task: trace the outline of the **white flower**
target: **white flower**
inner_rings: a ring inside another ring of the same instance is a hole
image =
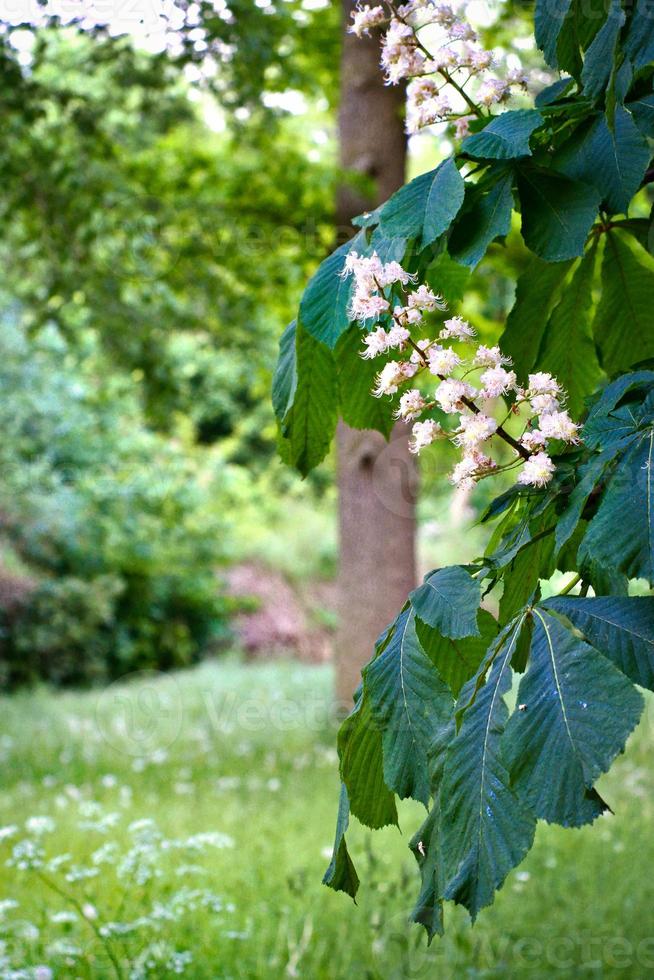
[[[495,78],[488,78],[482,84],[477,95],[478,102],[487,107],[503,101],[508,97],[509,91],[509,87],[506,82],[500,80]]]
[[[406,327],[395,325],[387,332],[387,346],[389,349],[400,348],[404,345],[410,336],[410,332]]]
[[[450,339],[465,340],[474,337],[475,332],[469,323],[460,316],[455,316],[444,321],[444,326],[439,335],[440,339]]]
[[[82,912],[85,918],[90,921],[97,919],[98,914],[97,910],[93,904],[86,902],[82,907]]]
[[[357,290],[354,295],[350,310],[350,315],[353,320],[360,320],[375,319],[390,309],[390,302],[383,297],[378,295],[369,295],[362,291]]]
[[[410,419],[414,419],[418,417],[424,408],[426,403],[418,389],[410,389],[401,396],[399,406],[394,414],[396,418]]]
[[[39,836],[46,833],[52,833],[55,829],[55,822],[50,816],[35,816],[27,819],[25,826],[27,832]]]
[[[561,387],[558,382],[551,374],[544,372],[539,372],[529,375],[527,390],[527,397],[542,394],[546,394],[557,395],[561,393]]]
[[[416,342],[416,346],[421,351],[426,354],[429,350],[432,344],[432,341],[425,339],[421,339]],[[423,359],[417,351],[413,350],[410,356],[411,362],[418,365],[422,365],[424,363]]]
[[[406,285],[410,282],[415,282],[417,276],[406,272],[398,262],[393,261],[383,265],[376,277],[379,286],[383,288],[396,282],[402,283],[402,285]]]
[[[536,429],[524,433],[520,441],[521,445],[530,452],[534,452],[544,446],[546,441],[546,438],[540,430]]]
[[[506,82],[510,85],[517,85],[526,90],[529,80],[529,76],[524,72],[522,68],[513,68],[508,71],[506,75]]]
[[[515,372],[506,370],[501,367],[490,367],[480,375],[480,379],[483,389],[481,393],[482,398],[490,399],[504,395],[515,388],[516,384],[516,377]]]
[[[34,967],[33,974],[34,980],[53,980],[54,974],[50,967],[43,965],[38,965]]]
[[[430,347],[428,352],[429,372],[438,376],[449,376],[461,363],[461,359],[457,353],[450,348],[444,348],[440,346]]]
[[[475,450],[465,454],[462,459],[454,468],[449,478],[451,483],[461,489],[472,489],[479,478],[497,467],[497,464],[490,457],[479,451]]]
[[[437,388],[435,394],[435,399],[442,409],[447,413],[451,413],[463,410],[463,404],[462,399],[465,397],[469,398],[473,397],[476,392],[472,386],[462,381],[451,379],[445,379]]]
[[[553,462],[546,453],[542,451],[534,455],[530,456],[524,465],[517,482],[521,484],[531,485],[539,487],[545,486],[551,479],[555,468]]]
[[[466,47],[466,56],[469,66],[476,71],[481,71],[489,69],[493,63],[494,57],[491,51],[475,48],[470,45]]]
[[[469,116],[464,116],[457,119],[455,125],[455,132],[457,139],[464,139],[469,133],[469,126],[470,122],[473,117]]]
[[[408,297],[408,306],[411,308],[416,308],[423,311],[433,311],[437,309],[445,309],[446,305],[442,297],[436,294],[424,284],[416,290],[410,293]]]
[[[389,361],[377,376],[376,380],[376,384],[371,393],[376,397],[380,397],[383,395],[391,395],[396,393],[400,384],[413,376],[417,370],[417,366],[408,362],[401,362]]]
[[[401,325],[410,324],[418,324],[422,319],[422,313],[416,308],[398,306],[393,309],[393,316],[397,323]]]
[[[411,452],[415,454],[419,453],[421,449],[430,444],[438,437],[442,430],[438,423],[433,420],[429,419],[421,422],[415,422],[412,429],[412,434],[409,443],[409,448]]]
[[[498,346],[490,348],[480,344],[476,352],[473,362],[476,366],[485,367],[498,367],[511,364],[511,359],[503,354]]]
[[[543,394],[533,396],[530,401],[531,408],[534,414],[541,416],[559,411],[560,407],[558,399],[554,396],[550,394]]]
[[[455,444],[466,449],[476,449],[480,443],[490,438],[496,431],[499,423],[493,418],[478,412],[478,414],[463,414],[460,419],[460,430],[457,434],[454,439]]]
[[[359,37],[369,33],[370,29],[381,25],[387,20],[387,16],[382,6],[371,7],[368,5],[364,5],[351,13],[353,22],[348,31],[355,34]]]
[[[449,27],[456,22],[456,17],[452,8],[449,3],[439,3],[434,3],[434,10],[432,16],[433,22],[443,27]]]
[[[477,41],[477,35],[475,31],[469,23],[464,21],[460,21],[453,24],[450,28],[449,32],[451,39],[459,41]]]
[[[578,431],[579,427],[572,421],[569,415],[566,411],[559,411],[546,414],[541,417],[539,422],[542,433],[548,439],[558,439],[570,443],[575,443],[579,442]]]
[[[370,359],[384,353],[388,348],[388,333],[381,327],[363,336],[363,341],[366,347],[361,353],[361,357],[365,359]]]

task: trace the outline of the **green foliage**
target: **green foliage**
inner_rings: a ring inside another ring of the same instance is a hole
[[[537,106],[473,120],[470,135],[452,156],[410,183],[359,223],[356,250],[379,248],[394,237],[407,241],[393,256],[436,290],[458,298],[462,291],[450,265],[476,267],[492,244],[510,234],[513,210],[519,211],[522,247],[515,299],[500,341],[523,384],[533,371],[553,371],[568,389],[571,410],[586,417],[581,444],[556,457],[555,478],[542,491],[515,485],[490,505],[484,520],[496,523],[484,555],[464,568],[459,564],[430,573],[380,640],[364,675],[355,711],[344,724],[341,747],[356,733],[357,752],[341,756],[341,776],[357,818],[376,827],[379,815],[364,759],[368,752],[385,815],[392,814],[389,798],[411,796],[426,805],[429,815],[410,843],[422,877],[413,919],[425,926],[429,938],[442,931],[442,901],[462,903],[474,919],[530,849],[538,819],[578,828],[608,809],[595,784],[624,746],[642,711],[642,699],[633,684],[652,683],[652,600],[632,597],[634,578],[654,586],[653,527],[654,375],[646,369],[654,355],[651,322],[654,282],[648,194],[652,176],[651,113],[652,84],[651,21],[643,4],[538,0],[535,12],[536,39],[550,65],[568,72],[539,95]],[[341,277],[323,275],[313,319],[329,342],[351,330]],[[353,882],[349,864],[343,863],[344,821],[340,819],[335,852],[346,887]],[[560,573],[575,573],[558,599],[544,598]],[[332,432],[340,408],[338,395],[321,409]],[[322,269],[341,268],[346,247]],[[507,697],[520,676],[516,703]],[[307,371],[296,360],[298,386]],[[481,608],[482,595],[496,616]]]

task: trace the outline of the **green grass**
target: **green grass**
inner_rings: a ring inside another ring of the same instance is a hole
[[[654,974],[652,793],[651,718],[647,716],[601,789],[617,812],[578,832],[541,826],[535,848],[472,930],[461,909],[447,910],[447,936],[427,949],[420,930],[404,923],[416,888],[416,871],[405,844],[421,818],[421,808],[409,802],[401,807],[402,834],[391,828],[373,835],[356,826],[351,829],[351,848],[362,882],[358,906],[319,884],[331,844],[338,787],[328,669],[280,664],[247,667],[224,661],[170,677],[148,677],[101,692],[22,694],[0,700],[0,760],[3,778],[0,824],[19,828],[0,845],[0,977],[48,977],[47,965],[55,978],[173,977],[172,951],[191,953],[183,975],[192,978],[312,978],[643,977]],[[56,828],[41,835],[47,861],[57,855],[71,855],[54,869],[23,870],[5,865],[17,843],[26,837],[25,822],[35,816],[51,816]],[[187,848],[183,840],[209,830],[224,836]],[[93,869],[96,875],[69,883],[72,866]],[[112,921],[129,930],[109,937],[98,936]],[[167,845],[158,840],[153,826],[132,826],[141,819],[154,820]]]

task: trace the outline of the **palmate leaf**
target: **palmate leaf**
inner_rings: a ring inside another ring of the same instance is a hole
[[[503,698],[511,687],[511,662],[522,622],[520,621],[502,633],[487,655],[492,665],[483,664],[481,670],[487,673],[486,682],[474,694],[480,680],[473,678],[462,691],[460,703],[472,702],[463,715],[462,726],[448,748],[442,784],[442,837],[444,897],[465,905],[474,920],[482,907],[491,903],[495,892],[503,883],[507,875],[525,856],[533,842],[536,820],[511,787],[507,769],[502,758],[500,742],[509,713]]]
[[[369,698],[364,690],[350,715],[343,722],[338,734],[338,747],[341,778],[348,791],[350,811],[364,824],[374,829],[397,823],[397,813],[394,796],[384,782],[383,770],[382,737],[372,718]]]
[[[584,95],[594,99],[600,95],[605,89],[613,68],[616,46],[621,29],[625,21],[625,13],[622,9],[620,0],[612,0],[605,22],[595,36],[585,55],[581,78]]]
[[[454,701],[449,689],[420,645],[415,630],[415,614],[409,606],[397,618],[394,629],[382,651],[363,671],[363,697],[369,697],[373,719],[382,734],[384,783],[401,798],[411,797],[427,805],[430,797],[429,749],[434,733],[450,720]]]
[[[299,315],[305,329],[311,336],[331,349],[335,347],[341,335],[348,329],[350,322],[348,311],[352,293],[352,277],[342,278],[342,273],[347,255],[351,250],[362,252],[365,246],[364,232],[360,232],[354,239],[343,244],[323,261],[309,282],[301,299]]]
[[[399,236],[409,239],[418,239],[424,247],[432,243],[448,228],[461,207],[464,197],[464,183],[453,157],[444,160],[436,169],[417,177],[394,194],[384,206],[380,213],[381,217],[380,227],[383,234],[390,237]]]
[[[279,341],[279,355],[272,381],[272,402],[275,415],[283,431],[284,419],[292,405],[297,383],[296,352],[296,321],[294,320],[285,329]]]
[[[578,826],[590,822],[606,808],[593,789],[593,784],[623,749],[628,736],[638,722],[643,706],[642,698],[628,679],[603,656],[575,635],[545,609],[534,609],[534,626],[529,665],[518,689],[518,707],[507,724],[502,744],[513,788],[539,818],[566,826]]]
[[[639,246],[618,230],[613,229],[605,235],[605,250],[602,271],[602,293],[593,325],[593,330],[604,368],[611,373],[625,370],[638,362],[654,355],[654,332],[651,328],[652,304],[654,296],[654,259]]]
[[[581,567],[599,565],[625,574],[631,578],[640,577],[654,583],[654,427],[650,427],[635,435],[613,472],[596,515],[591,521],[579,548],[578,559]]]
[[[633,14],[624,46],[626,53],[637,70],[646,66],[654,60],[654,21],[651,0],[637,0],[635,10]]]
[[[488,247],[494,239],[507,235],[510,230],[513,201],[513,175],[511,171],[506,171],[489,187],[487,183],[467,184],[464,205],[455,223],[448,244],[449,253],[457,262],[472,268],[482,259]]]
[[[571,0],[537,0],[535,14],[535,36],[537,44],[542,51],[548,64],[554,68],[558,67],[557,52],[557,42],[563,24],[571,4]]]
[[[601,376],[601,372],[590,327],[590,319],[596,255],[596,248],[592,247],[580,261],[569,284],[563,289],[560,301],[553,310],[548,322],[538,362],[539,369],[551,373],[561,383],[568,394],[568,407],[574,418],[580,416],[587,396],[594,391]]]
[[[595,188],[542,167],[520,165],[518,176],[518,186],[522,215],[522,236],[529,249],[548,262],[559,262],[582,254],[588,233],[597,215],[601,197]]]
[[[588,642],[607,657],[631,680],[643,687],[654,690],[654,597],[630,597],[612,596],[588,598],[584,597],[558,596],[548,600],[542,605],[565,616],[575,627],[581,631]]]
[[[425,274],[425,282],[445,299],[448,304],[453,305],[459,302],[463,299],[470,277],[471,270],[451,257],[447,252],[442,252],[430,265]]]
[[[417,618],[433,629],[439,631],[444,637],[457,638],[478,635],[477,614],[481,598],[480,583],[474,579],[466,569],[461,566],[452,566],[436,570],[425,577],[424,583],[412,592],[409,597],[412,606]]]
[[[345,836],[349,821],[349,802],[346,788],[342,784],[341,789],[337,818],[334,847],[331,860],[323,878],[323,883],[336,891],[343,891],[350,895],[354,901],[359,885],[359,879],[348,851]]]
[[[468,136],[461,145],[461,152],[473,157],[499,160],[510,159],[532,155],[529,141],[531,134],[543,124],[543,117],[537,109],[520,109],[503,113],[493,118],[481,132]]]
[[[440,798],[437,796],[426,819],[409,844],[419,866],[421,877],[421,886],[416,905],[411,915],[411,921],[421,924],[426,930],[429,942],[437,935],[442,935],[444,930],[443,917],[442,851],[440,845],[440,824],[441,820],[440,807]]]
[[[340,413],[344,421],[353,428],[362,429],[374,429],[388,437],[394,425],[393,413],[395,406],[389,398],[373,398],[371,393],[376,375],[380,369],[380,365],[373,360],[361,358],[359,354],[363,346],[363,331],[355,323],[341,337],[334,352],[338,381]]]
[[[626,109],[630,111],[637,126],[645,136],[654,137],[654,94],[647,94],[626,104]]]
[[[578,80],[583,66],[582,54],[590,44],[605,20],[607,12],[606,7],[606,0],[572,0],[571,4],[557,40],[557,58],[559,68],[570,72]]]

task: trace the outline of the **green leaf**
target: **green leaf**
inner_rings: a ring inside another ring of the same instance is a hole
[[[571,492],[567,506],[558,519],[555,530],[555,555],[563,548],[573,535],[581,519],[584,508],[591,494],[602,477],[607,467],[612,461],[614,457],[614,450],[609,451],[592,457],[578,472],[579,480]]]
[[[598,192],[588,185],[542,168],[522,166],[519,171],[518,186],[522,212],[522,234],[527,246],[540,257],[550,262],[557,262],[580,255],[583,251],[587,236],[597,215],[600,198]]]
[[[568,71],[578,80],[583,66],[582,55],[601,26],[606,16],[606,0],[573,0],[558,38],[557,47],[557,53],[558,65],[560,69]]]
[[[527,376],[534,366],[550,310],[556,301],[559,287],[565,278],[572,265],[571,261],[556,263],[547,263],[534,256],[517,282],[515,302],[508,316],[505,329],[500,339],[501,350],[512,358],[518,378],[523,382],[527,382]]]
[[[584,182],[596,188],[610,213],[626,213],[629,205],[641,183],[651,155],[646,139],[639,131],[631,115],[623,106],[616,105],[613,124],[610,128],[606,116],[601,113],[584,122],[561,148],[552,161],[555,168],[570,177]]]
[[[440,833],[440,803],[436,799],[427,818],[411,840],[409,845],[417,861],[421,875],[421,888],[418,899],[411,915],[411,920],[424,926],[430,943],[435,935],[444,935],[443,914]]]
[[[478,635],[477,614],[481,599],[480,584],[462,566],[451,566],[434,571],[426,576],[423,584],[410,594],[409,599],[417,617],[433,629],[438,630],[443,636],[456,639],[473,635]]]
[[[587,396],[595,390],[601,376],[601,372],[590,327],[590,319],[596,255],[596,248],[592,247],[579,263],[569,284],[563,289],[560,301],[553,310],[548,322],[541,351],[538,357],[538,368],[553,374],[568,392],[568,407],[574,418],[581,414]]]
[[[280,339],[279,346],[279,355],[272,381],[272,403],[276,418],[284,432],[284,421],[288,411],[292,406],[297,384],[296,353],[296,321],[294,320],[285,329]]]
[[[412,609],[408,608],[398,616],[394,630],[382,652],[363,670],[364,696],[369,695],[373,718],[382,735],[385,783],[401,798],[411,797],[427,805],[430,797],[429,747],[435,731],[447,722],[451,716],[454,702],[450,691],[419,644],[415,630],[415,617]]]
[[[654,94],[648,94],[627,103],[625,108],[630,111],[636,124],[640,130],[645,136],[654,137]]]
[[[472,268],[481,260],[493,240],[508,234],[510,230],[513,201],[513,176],[511,172],[507,172],[490,186],[485,183],[467,185],[463,209],[454,226],[448,245],[449,252],[456,261]]]
[[[365,825],[375,829],[391,824],[397,825],[397,813],[394,796],[384,782],[383,771],[382,737],[372,718],[369,698],[364,689],[352,713],[343,721],[338,736],[338,746],[341,777],[348,793],[351,812]]]
[[[348,329],[350,322],[348,311],[352,292],[352,277],[342,278],[342,273],[347,255],[352,249],[361,252],[366,242],[361,231],[352,241],[346,242],[325,259],[307,285],[301,300],[299,317],[306,332],[329,348],[333,349],[341,335]]]
[[[503,575],[503,592],[500,602],[499,613],[500,623],[505,624],[515,617],[533,596],[541,579],[548,579],[554,571],[552,564],[554,543],[552,535],[548,535],[531,543],[518,552]]]
[[[283,453],[286,460],[305,475],[326,456],[336,428],[338,395],[336,370],[332,353],[307,332],[300,320],[296,327],[296,363],[297,379],[291,407],[287,411],[282,427],[284,438]]]
[[[566,96],[570,89],[574,83],[574,79],[569,77],[561,77],[537,94],[534,101],[536,106],[540,108],[549,106]]]
[[[479,910],[493,901],[495,891],[501,887],[507,875],[524,857],[532,845],[536,822],[534,817],[520,800],[510,784],[509,775],[502,756],[500,742],[509,713],[503,698],[511,688],[511,662],[519,630],[517,625],[505,632],[489,655],[493,659],[485,684],[476,690],[478,682],[474,677],[463,689],[461,702],[472,702],[465,712],[461,726],[447,753],[441,793],[443,804],[442,843],[445,886],[444,897],[465,905],[474,920]]]
[[[605,234],[606,243],[602,271],[602,293],[593,325],[593,330],[603,366],[608,373],[623,371],[646,358],[654,356],[654,332],[651,328],[652,306],[654,298],[654,260],[642,248],[619,232],[614,229]]]
[[[420,644],[455,697],[457,697],[464,683],[474,675],[482,660],[487,649],[497,634],[497,623],[491,614],[480,608],[477,618],[478,635],[455,639],[444,636],[438,631],[416,617],[416,631]]]
[[[382,366],[374,360],[361,358],[363,332],[358,325],[353,325],[341,336],[334,353],[337,371],[341,416],[348,425],[358,429],[374,429],[388,437],[394,425],[393,413],[395,406],[390,398],[375,398],[371,393],[376,375]]]
[[[359,885],[359,879],[347,848],[345,836],[349,821],[349,804],[346,787],[342,784],[339,802],[334,847],[331,861],[323,878],[323,883],[336,891],[343,891],[350,895],[354,901]]]
[[[592,789],[594,783],[623,749],[628,736],[638,722],[643,705],[642,699],[629,680],[599,653],[568,630],[550,613],[536,608],[529,666],[518,689],[518,708],[508,722],[502,744],[514,789],[539,818],[566,826],[578,826],[591,821],[603,811],[604,806]]]
[[[423,248],[435,241],[450,225],[462,205],[464,196],[464,182],[456,166],[454,158],[450,157],[441,163],[437,168],[414,179],[394,194],[385,205],[381,213],[381,230],[387,236],[401,236],[408,239],[420,239]]]
[[[644,67],[654,61],[654,19],[651,0],[637,0],[636,8],[633,14],[624,46],[626,53],[632,62],[636,70]]]
[[[628,677],[635,683],[654,691],[654,597],[627,597],[613,596],[588,598],[584,597],[558,596],[544,602],[546,607],[564,615],[575,627],[581,631],[588,642],[607,657]]]
[[[535,15],[535,36],[538,46],[543,52],[547,62],[551,67],[558,68],[557,55],[557,41],[572,0],[537,0]]]
[[[586,52],[581,77],[582,86],[584,95],[591,98],[597,98],[606,88],[614,63],[616,45],[620,31],[625,21],[625,14],[621,7],[620,0],[613,0],[606,19]]]
[[[611,477],[596,515],[591,521],[579,548],[578,557],[581,566],[592,563],[625,573],[629,578],[644,578],[654,583],[654,429],[650,428],[635,437]]]
[[[462,142],[461,152],[476,158],[509,159],[532,155],[529,143],[531,134],[543,124],[543,117],[537,109],[518,109],[493,117],[481,132],[469,136]]]
[[[454,305],[462,300],[470,277],[470,269],[454,260],[446,252],[442,252],[429,267],[424,278],[428,285],[442,295],[449,304]]]

